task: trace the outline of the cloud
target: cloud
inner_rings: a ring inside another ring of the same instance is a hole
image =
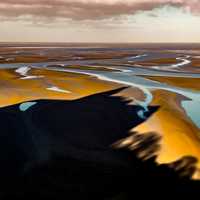
[[[130,15],[134,14],[139,11],[147,11],[151,10],[168,5],[183,8],[197,14],[200,13],[200,0],[5,0],[0,0],[0,16],[9,19],[15,19],[22,18],[25,16],[30,16],[33,18],[46,18],[50,20],[53,19],[59,18],[77,20],[93,20],[106,19],[126,15]]]

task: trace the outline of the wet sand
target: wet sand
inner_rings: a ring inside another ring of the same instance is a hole
[[[165,83],[169,85],[176,86],[174,87],[179,87],[193,90],[198,91],[200,91],[200,78],[191,78],[175,77],[167,77],[151,76],[146,76],[148,79],[160,82]]]

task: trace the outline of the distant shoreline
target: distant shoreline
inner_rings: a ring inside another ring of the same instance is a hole
[[[115,47],[124,48],[122,47],[129,48],[136,48],[155,49],[159,48],[174,49],[178,49],[182,48],[187,49],[200,49],[200,43],[98,43],[70,42],[0,42],[0,47],[28,47],[26,46],[33,47],[67,47],[65,48],[72,47],[93,47],[98,48]]]

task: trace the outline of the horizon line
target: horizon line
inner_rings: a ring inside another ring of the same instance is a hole
[[[35,42],[31,41],[26,42],[18,41],[0,41],[0,44],[11,43],[33,43],[31,44],[38,43],[44,43],[55,44],[53,43],[59,44],[57,43],[64,44],[200,44],[200,42],[63,42],[59,41],[59,42],[54,41],[56,42],[52,42],[38,41],[39,42],[33,41]]]

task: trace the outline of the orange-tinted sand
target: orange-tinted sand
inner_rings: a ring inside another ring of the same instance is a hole
[[[71,100],[76,99],[93,94],[100,92],[111,90],[117,88],[121,87],[124,85],[103,81],[99,80],[90,76],[73,73],[65,72],[66,73],[51,71],[52,70],[31,69],[27,75],[34,76],[39,76],[35,79],[19,79],[24,77],[16,73],[13,69],[9,69],[3,70],[3,68],[0,72],[1,81],[0,79],[0,92],[1,96],[0,101],[0,107],[37,99],[62,99]],[[132,95],[139,99],[143,99],[143,93],[139,89],[135,88],[124,90],[123,94],[126,96]],[[67,93],[48,90],[46,89],[54,86],[67,91]]]
[[[158,81],[162,83],[166,83],[173,86],[178,87],[179,87],[195,90],[200,91],[200,78],[190,78],[176,77],[172,77],[156,76],[144,76],[147,78],[151,80]]]
[[[0,107],[38,99],[62,99],[71,100],[97,93],[110,90],[124,86],[120,84],[103,81],[90,76],[67,72],[58,72],[45,69],[40,69],[32,68],[27,74],[27,76],[39,76],[35,79],[21,79],[23,76],[15,72],[15,69],[1,69],[0,72]],[[142,133],[154,131],[162,136],[161,147],[157,161],[160,163],[167,163],[178,159],[184,156],[189,155],[194,156],[200,160],[200,130],[191,120],[187,115],[181,106],[181,102],[184,98],[184,97],[175,93],[159,90],[153,92],[154,97],[152,105],[159,105],[161,109],[144,123],[133,130]],[[59,53],[55,51],[47,56],[34,53],[34,52],[29,55],[15,55],[16,49],[0,49],[0,56],[4,57],[0,59],[0,63],[14,63],[27,62],[25,63],[50,61],[69,60],[75,57],[79,57],[82,59],[101,59],[120,58],[128,56],[136,56],[132,52],[122,53],[103,52],[95,53],[81,53],[73,54],[69,52]],[[196,91],[200,91],[200,78],[189,78],[150,76],[145,76],[145,78],[177,87],[180,87]],[[137,62],[133,62],[133,64],[140,64],[144,67],[175,64],[179,62],[176,58],[163,58]],[[138,88],[128,88],[119,94],[133,99],[144,100],[144,95]],[[192,62],[190,65],[180,68],[193,71],[195,67],[197,72],[200,68],[200,58],[191,58]],[[52,87],[56,87],[67,92],[62,92],[47,90]],[[83,66],[67,66],[70,68],[77,69],[81,69]],[[89,70],[95,69],[95,67],[84,66],[84,69]],[[5,58],[12,54],[10,58],[14,58],[14,60],[6,61]],[[103,71],[114,71],[107,68],[99,67]],[[34,49],[22,49],[21,50],[28,52]],[[200,178],[200,172],[195,178]],[[197,166],[200,168],[200,161]]]
[[[70,100],[104,91],[109,90],[120,87],[123,85],[99,80],[90,76],[71,73],[58,72],[42,69],[31,69],[27,75],[42,76],[42,78],[22,80],[23,77],[17,73],[12,69],[0,70],[0,91],[1,95],[0,102],[1,107],[18,103],[38,99],[65,99]],[[161,148],[158,159],[158,162],[163,163],[170,162],[186,155],[191,155],[200,159],[200,139],[198,135],[200,131],[187,116],[184,110],[181,108],[180,103],[183,97],[174,93],[158,90],[153,92],[154,98],[152,105],[157,105],[162,106],[157,113],[156,113],[144,123],[136,128],[135,130],[141,133],[152,131],[154,131],[163,136]],[[142,92],[135,88],[128,88],[120,94],[124,96],[142,100],[144,97]],[[183,85],[183,81],[175,78],[170,79],[161,77],[158,77],[159,81],[169,81],[178,86],[192,87],[192,83],[195,87],[195,82],[191,82],[191,85],[187,85],[188,81],[185,81],[185,85]],[[69,92],[70,93],[65,93],[47,90],[49,86],[55,86]],[[157,80],[154,76],[152,80]],[[195,78],[194,81],[198,81]]]
[[[156,132],[162,136],[161,149],[159,153],[158,162],[161,163],[165,163],[177,160],[183,156],[189,155],[197,157],[200,161],[200,131],[194,124],[187,116],[184,110],[180,107],[180,103],[183,97],[173,93],[165,91],[158,90],[154,92],[154,99],[152,104],[161,106],[158,112],[153,115],[148,121],[139,126],[134,130],[142,133],[151,131]],[[199,161],[198,167],[200,167],[200,163]],[[198,178],[200,178],[198,174]]]
[[[135,62],[135,64],[139,64],[140,65],[145,66],[149,67],[147,66],[163,65],[169,65],[178,63],[179,62],[175,59],[177,58],[163,58],[161,59],[157,59],[149,60],[141,62]]]

